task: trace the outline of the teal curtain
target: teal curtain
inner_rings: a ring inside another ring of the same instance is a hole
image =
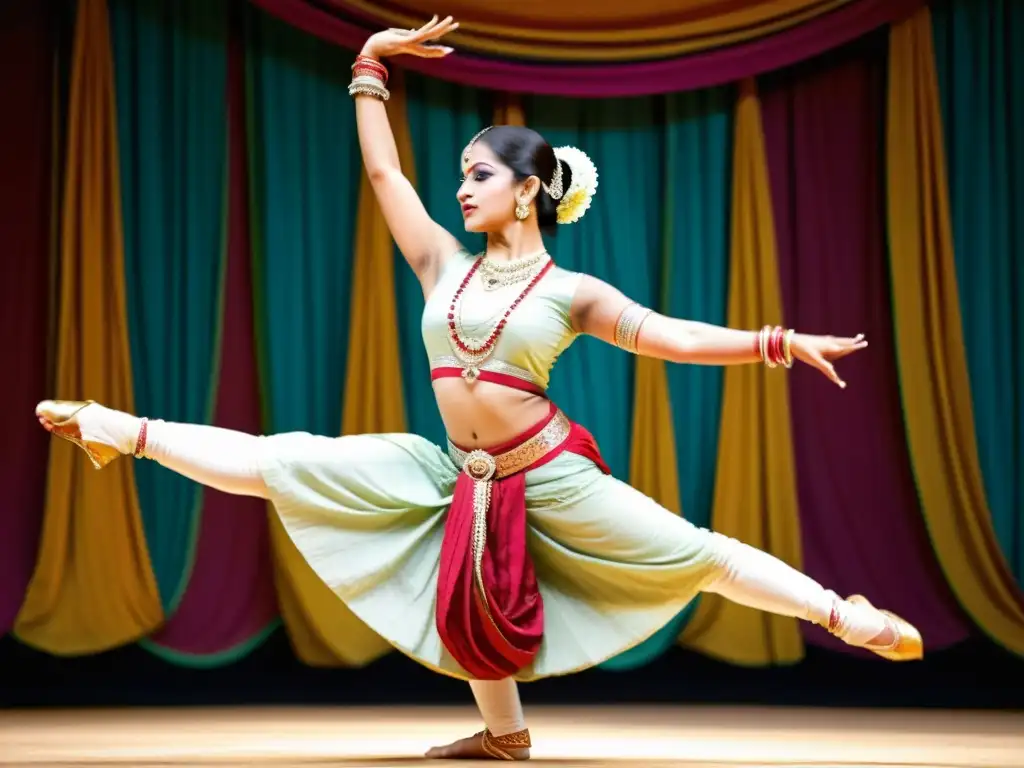
[[[662,206],[664,183],[664,131],[659,129],[662,107],[657,98],[590,100],[574,100],[535,96],[524,103],[528,123],[554,146],[573,145],[587,153],[598,168],[599,186],[590,210],[578,224],[560,227],[557,236],[547,243],[556,262],[567,269],[586,272],[613,285],[638,302],[653,306],[659,300],[662,253]],[[550,396],[574,420],[583,423],[595,436],[603,456],[616,477],[627,481],[631,443],[635,357],[591,337],[582,337],[561,357],[550,387]]]
[[[122,194],[128,320],[136,410],[141,414],[177,421],[206,423],[211,419],[219,353],[224,246],[226,138],[225,78],[227,21],[225,0],[118,0],[110,5],[115,74]],[[201,487],[156,465],[140,461],[135,470],[146,540],[165,614],[173,613],[187,585],[194,555],[202,494]]]
[[[351,76],[351,53],[291,27],[251,7],[247,14],[247,49],[252,240],[256,332],[267,432],[302,430],[328,435],[340,434],[350,315],[350,285],[359,187],[362,169],[356,137],[354,108],[347,89]]]
[[[486,245],[482,236],[465,233],[460,209],[455,196],[460,185],[462,149],[482,127],[494,122],[491,93],[406,73],[409,126],[412,140],[418,193],[431,216],[473,252]],[[428,360],[423,346],[420,328],[424,299],[418,280],[396,248],[396,279],[404,392],[409,430],[443,445],[445,432],[433,394]]]
[[[729,87],[668,95],[665,100],[664,190],[661,208],[665,238],[658,309],[674,317],[720,325],[726,324],[728,285],[733,93]],[[680,496],[684,517],[697,526],[710,528],[718,444],[723,368],[703,366],[669,365],[667,370],[674,423]],[[643,666],[672,647],[699,601],[699,597],[649,640],[603,665],[607,668],[623,670]]]
[[[1014,0],[942,0],[933,4],[933,28],[947,158],[959,295],[980,460],[995,531],[1008,562],[1019,583],[1024,586],[1024,357],[1021,353],[1024,336],[1024,138],[1024,5]]]

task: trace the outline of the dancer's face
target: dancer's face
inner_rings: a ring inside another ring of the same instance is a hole
[[[515,222],[515,208],[520,197],[528,197],[523,183],[516,182],[512,169],[502,163],[484,142],[478,140],[470,152],[467,165],[463,169],[463,181],[457,193],[457,198],[463,213],[465,230],[469,232],[497,232]]]

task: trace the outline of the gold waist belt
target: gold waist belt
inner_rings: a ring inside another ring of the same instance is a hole
[[[463,451],[448,440],[448,453],[452,461],[475,480],[480,481],[504,478],[524,470],[553,450],[559,447],[568,437],[570,433],[571,423],[561,410],[557,410],[544,427],[536,434],[515,447],[494,455],[484,450]]]

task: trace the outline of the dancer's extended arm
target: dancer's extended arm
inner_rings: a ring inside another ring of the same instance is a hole
[[[637,354],[671,362],[722,366],[762,362],[758,341],[759,330],[739,330],[665,316],[639,305],[613,286],[591,276],[583,276],[573,302],[572,316],[575,329]],[[791,338],[791,348],[794,357],[817,368],[840,386],[845,386],[831,362],[867,346],[862,336],[847,338],[794,334]]]
[[[454,252],[458,247],[458,241],[430,217],[413,186],[402,170],[394,137],[384,103],[377,96],[356,94],[355,100],[358,137],[367,174],[390,231],[405,259],[421,279],[435,267],[439,256]],[[436,17],[431,23],[414,32],[391,30],[376,34],[368,39],[360,55],[378,61],[396,54],[407,54],[429,57],[445,55],[450,49],[428,44],[454,28],[449,18],[438,24]]]

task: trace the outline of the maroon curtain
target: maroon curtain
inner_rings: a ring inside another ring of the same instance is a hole
[[[937,649],[965,639],[971,626],[959,609],[938,566],[924,526],[906,446],[894,348],[884,225],[884,170],[885,38],[882,34],[765,80],[762,85],[763,120],[777,233],[785,322],[808,333],[867,334],[869,348],[838,364],[849,387],[842,391],[806,365],[792,370],[790,393],[805,568],[809,575],[842,594],[863,593],[876,605],[895,611],[921,628],[928,648]],[[809,624],[804,631],[808,642],[848,651],[849,647]]]
[[[5,178],[0,188],[0,232],[3,238],[2,277],[0,281],[0,321],[3,329],[5,366],[0,413],[0,433],[4,444],[0,472],[0,635],[9,631],[20,608],[35,562],[41,526],[49,442],[34,416],[35,403],[51,395],[50,354],[52,258],[57,218],[52,203],[59,191],[53,180],[56,161],[54,126],[58,116],[54,96],[58,35],[54,3],[47,0],[0,3],[0,92],[3,96],[5,118],[0,121],[0,164]]]

